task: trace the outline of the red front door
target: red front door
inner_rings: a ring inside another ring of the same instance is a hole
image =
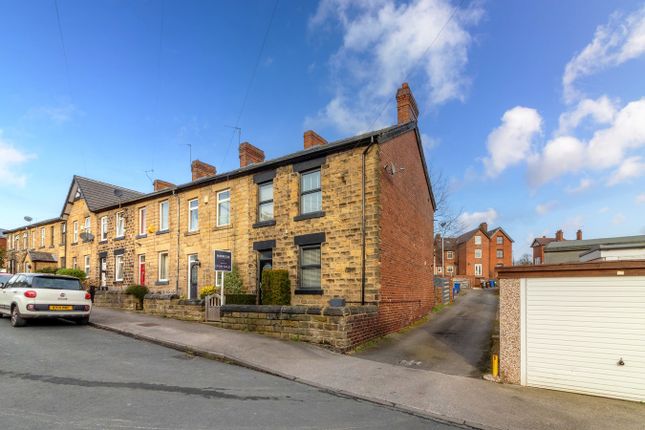
[[[146,281],[145,276],[145,255],[140,255],[139,258],[139,284],[141,285],[145,285]]]

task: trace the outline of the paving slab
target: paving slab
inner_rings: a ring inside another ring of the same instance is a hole
[[[204,324],[179,321],[138,313],[98,308],[94,308],[91,323],[95,326],[178,349],[231,362],[338,393],[398,408],[405,411],[446,421],[482,429],[599,429],[643,430],[645,426],[645,404],[546,390],[499,384],[477,379],[387,364],[336,353],[311,344],[278,340],[252,333],[217,328]]]

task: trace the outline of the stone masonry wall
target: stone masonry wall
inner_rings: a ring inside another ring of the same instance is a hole
[[[500,286],[500,375],[503,381],[509,383],[520,384],[521,380],[521,345],[520,292],[520,279],[500,279]]]

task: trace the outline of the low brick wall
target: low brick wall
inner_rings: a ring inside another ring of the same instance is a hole
[[[173,295],[166,295],[148,294],[144,300],[144,313],[166,317],[180,320],[193,321],[204,321],[205,315],[204,300],[182,300]]]
[[[319,307],[315,306],[266,306],[244,305],[226,305],[221,308],[221,321],[216,325],[228,329],[247,330],[278,338],[310,342],[327,346],[339,351],[345,351],[377,335],[373,329],[378,317],[378,310],[376,306]]]
[[[94,306],[116,309],[134,310],[138,310],[140,305],[139,300],[132,296],[119,291],[96,291],[94,299]]]

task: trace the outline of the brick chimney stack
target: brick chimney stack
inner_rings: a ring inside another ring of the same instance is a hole
[[[265,156],[264,152],[260,149],[252,145],[248,142],[244,142],[239,145],[239,151],[240,167],[245,167],[249,165],[263,162],[265,160]]]
[[[328,143],[327,140],[322,137],[312,130],[309,130],[304,133],[304,149],[308,149],[315,146],[326,144]]]
[[[214,176],[216,175],[216,170],[215,166],[209,164],[198,160],[194,160],[191,164],[192,181],[205,177]]]
[[[158,191],[169,188],[175,187],[175,184],[165,181],[159,179],[155,179],[153,183],[153,185],[154,191]]]
[[[419,112],[415,99],[409,87],[408,83],[403,83],[401,87],[397,91],[396,97],[397,105],[397,110],[398,124],[403,124],[408,122],[417,120]]]
[[[482,222],[480,225],[480,227],[483,231],[488,232],[488,226],[487,222]]]
[[[564,240],[563,232],[561,229],[557,231],[555,235],[555,240],[559,242]]]
[[[578,231],[577,229],[576,236],[576,240],[583,240],[582,231],[580,228]]]

